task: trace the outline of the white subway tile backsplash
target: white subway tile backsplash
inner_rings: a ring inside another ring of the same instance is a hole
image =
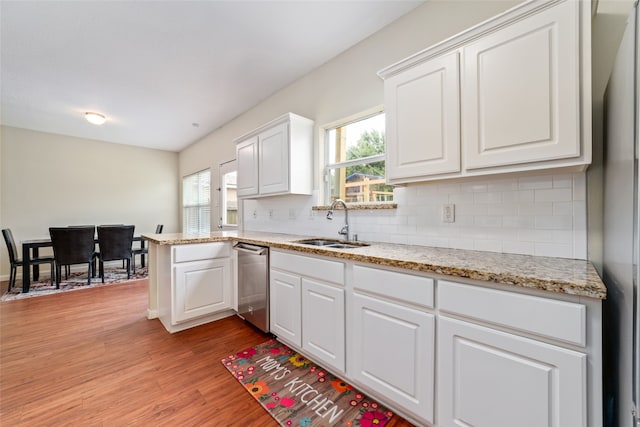
[[[539,243],[535,243],[535,255],[542,256],[553,257],[568,258],[572,258],[572,252],[570,244],[559,244]]]
[[[553,188],[572,188],[573,184],[573,176],[570,174],[566,174],[564,175],[554,175],[552,180],[553,182]]]
[[[542,175],[540,176],[527,176],[518,178],[518,189],[522,190],[533,189],[537,189],[552,188],[553,184],[552,175]]]
[[[556,230],[560,229],[565,230],[573,230],[573,217],[568,215],[564,216],[536,216],[535,221],[535,229],[551,229]]]
[[[545,202],[543,203],[520,203],[518,209],[519,215],[553,215],[553,204],[549,202]]]
[[[560,188],[558,189],[541,189],[535,190],[534,197],[534,202],[553,202],[572,201],[572,188]]]
[[[586,173],[554,174],[542,174],[514,177],[467,178],[463,181],[416,184],[394,188],[394,200],[399,208],[392,210],[350,210],[349,216],[352,233],[358,234],[360,240],[401,243],[417,245],[585,259],[587,255],[586,208]],[[344,220],[343,212],[336,211],[333,222],[326,219],[326,211],[315,211],[310,208],[318,203],[318,195],[316,191],[312,197],[295,197],[287,196],[244,201],[244,228],[248,230],[290,233],[336,238]],[[442,205],[447,203],[455,204],[455,223],[442,222]]]
[[[498,203],[502,202],[502,192],[483,192],[481,193],[474,193],[474,203]]]
[[[475,216],[474,224],[479,227],[502,227],[502,216],[492,216],[486,215],[488,216]]]
[[[573,197],[572,197],[574,201],[586,201],[586,173],[577,173],[573,175]]]
[[[480,183],[468,182],[462,184],[462,191],[465,192],[474,192],[472,193],[481,192],[486,192],[488,188],[488,184],[486,183]]]
[[[567,202],[554,202],[553,205],[553,215],[573,215],[573,202],[569,201]]]

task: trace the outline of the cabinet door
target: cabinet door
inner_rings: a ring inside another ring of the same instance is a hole
[[[353,328],[350,339],[354,341],[350,351],[350,375],[362,383],[370,387],[427,422],[433,423],[434,405],[434,329],[435,319],[434,315],[396,304],[354,293],[352,314]]]
[[[232,300],[232,281],[231,260],[227,258],[183,263],[174,266],[174,274],[172,324],[225,310],[231,308]]]
[[[385,103],[387,126],[387,175],[390,181],[400,182],[404,178],[418,177],[460,171],[460,157],[459,64],[458,53],[454,52],[418,65],[385,81]]]
[[[281,272],[276,270],[271,270],[270,275],[270,329],[273,334],[299,347],[301,346],[301,278],[298,276]]]
[[[237,195],[241,197],[254,195],[258,194],[258,136],[247,139],[246,141],[240,142],[236,145],[236,155],[238,171],[237,174]]]
[[[586,355],[573,351],[465,322],[440,316],[438,326],[438,426],[511,427],[539,427],[550,426],[559,427],[586,426]]]
[[[287,192],[289,189],[289,123],[283,123],[263,132],[259,136],[259,190],[260,194],[267,194]]]
[[[568,158],[580,156],[580,64],[579,13],[580,1],[567,1],[482,37],[464,47],[462,77],[463,109],[462,124],[466,169],[471,169]]]
[[[344,289],[333,287],[317,281],[302,278],[302,332],[303,336],[302,347],[319,362],[322,362],[344,372],[345,368],[345,332]]]

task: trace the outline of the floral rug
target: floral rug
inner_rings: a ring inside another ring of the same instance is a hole
[[[148,274],[147,267],[142,268],[137,266],[136,273],[131,272],[130,279],[127,279],[126,269],[118,268],[109,268],[105,266],[105,279],[103,284],[100,277],[91,278],[91,284],[87,286],[87,272],[74,272],[68,275],[68,279],[64,279],[64,271],[62,274],[62,279],[60,283],[60,289],[56,289],[55,284],[53,286],[49,277],[44,277],[36,282],[31,282],[29,293],[22,293],[22,285],[21,280],[16,280],[16,285],[9,291],[0,297],[0,302],[15,300],[59,293],[64,292],[91,288],[147,278]]]
[[[275,340],[271,340],[222,359],[222,363],[230,372],[281,426],[305,427],[310,426],[383,427],[394,414],[389,410],[294,351]]]

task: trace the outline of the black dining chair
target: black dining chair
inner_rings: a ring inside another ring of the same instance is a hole
[[[9,291],[15,284],[17,272],[17,267],[28,268],[24,266],[23,260],[19,258],[12,232],[10,229],[2,229],[2,233],[8,250],[10,265],[10,275],[8,289]],[[51,283],[54,284],[54,257],[48,256],[46,257],[37,257],[31,259],[31,264],[50,264],[51,268]]]
[[[89,226],[57,227],[50,227],[49,231],[52,243],[56,268],[56,284],[58,287],[61,280],[61,267],[87,263],[87,284],[89,285],[92,276],[95,276],[94,266],[93,262],[96,255],[95,250],[95,226]]]
[[[133,238],[135,226],[131,225],[106,225],[97,227],[98,240],[99,250],[98,254],[99,266],[99,274],[104,284],[104,262],[109,261],[122,260],[126,262],[127,278],[130,279],[131,268],[132,248]]]
[[[147,254],[148,254],[148,247],[144,246],[144,244],[141,240],[141,247],[133,249],[133,271],[135,274],[135,266],[136,268],[135,257],[137,255],[141,255],[141,257]],[[163,224],[158,224],[156,227],[155,234],[161,234],[163,230]]]

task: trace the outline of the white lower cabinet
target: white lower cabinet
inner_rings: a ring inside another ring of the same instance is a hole
[[[437,393],[439,426],[510,427],[557,427],[586,426],[586,373],[587,355],[582,353],[440,315],[438,322],[438,382]]]
[[[173,303],[174,321],[178,322],[192,319],[230,308],[232,296],[230,286],[231,282],[231,260],[227,258],[193,262],[180,264],[174,267],[175,275],[175,282]]]
[[[442,427],[602,427],[602,309],[600,300],[540,291],[498,287],[486,282],[462,283],[433,279],[419,273],[352,262],[347,264],[322,258],[271,251],[271,331],[286,343],[418,425]]]
[[[422,423],[434,423],[435,322],[434,301],[434,281],[423,276],[354,264],[351,287],[348,333],[349,341],[347,370],[350,377],[371,390],[373,394],[395,406]]]
[[[270,329],[272,333],[288,342],[297,346],[301,346],[302,341],[301,302],[301,280],[300,276],[282,272],[272,269],[270,277]]]
[[[302,351],[316,362],[340,372],[345,372],[345,318],[344,263],[275,251],[271,252],[270,267],[270,330],[277,337],[294,348]]]
[[[428,422],[433,422],[434,349],[435,315],[365,295],[354,294],[352,310],[352,337],[354,341],[349,357],[353,360],[349,374],[358,381],[373,389],[379,394]]]
[[[345,371],[345,298],[343,289],[314,280],[302,278],[302,347],[320,363],[327,363],[341,371]]]
[[[157,254],[158,264],[164,267],[157,270],[158,306],[158,316],[168,332],[175,332],[225,317],[233,315],[233,270],[234,266],[230,242],[215,242],[211,243],[168,246]]]

